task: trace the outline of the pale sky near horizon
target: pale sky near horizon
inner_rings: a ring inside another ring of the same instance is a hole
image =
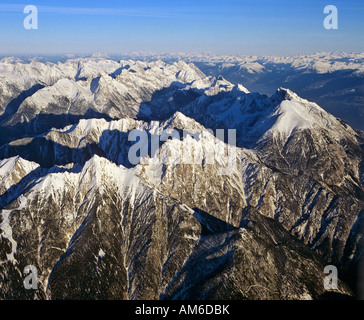
[[[51,1],[37,0],[30,2],[1,0],[0,5],[0,55],[49,54],[89,54],[95,52],[104,52],[110,54],[125,54],[133,51],[176,52],[210,52],[216,54],[287,55],[304,54],[325,51],[364,52],[364,0],[226,0],[193,0],[175,1],[171,0],[97,1],[92,0],[72,1]],[[338,8],[339,30],[326,30],[322,24],[326,16],[323,11],[326,5],[334,5]],[[38,9],[38,30],[26,30],[23,25],[24,18],[28,15],[23,12],[25,5],[35,5]]]

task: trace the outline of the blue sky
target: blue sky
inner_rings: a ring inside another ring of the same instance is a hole
[[[216,54],[285,55],[302,54],[325,51],[338,51],[355,52],[364,51],[364,0],[211,0],[173,0],[95,1],[91,0],[35,1],[31,2],[0,0],[0,54],[61,54],[65,53],[88,54],[95,52],[104,52],[110,54],[124,54],[132,51],[177,52],[210,52]],[[326,30],[323,26],[324,15],[323,10],[326,5],[337,5],[339,16],[339,30]],[[38,6],[38,30],[26,30],[23,26],[23,21],[26,16],[23,12],[24,7],[29,4]]]

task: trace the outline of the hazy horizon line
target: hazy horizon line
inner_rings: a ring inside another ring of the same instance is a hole
[[[0,53],[1,58],[9,57],[13,57],[17,58],[22,57],[32,58],[61,57],[72,58],[76,57],[80,58],[84,57],[97,58],[109,58],[121,56],[139,56],[143,57],[152,56],[189,56],[202,56],[221,57],[225,56],[236,57],[243,57],[241,56],[249,57],[253,56],[262,57],[286,57],[309,56],[320,54],[359,54],[364,53],[364,51],[314,51],[310,53],[302,53],[282,55],[278,54],[260,54],[238,53],[223,53],[219,54],[208,51],[209,52],[165,52],[143,51],[132,51],[125,53],[106,53],[102,52],[82,53],[14,53]]]

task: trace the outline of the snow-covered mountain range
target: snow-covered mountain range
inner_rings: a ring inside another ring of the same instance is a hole
[[[326,52],[311,54],[291,56],[280,56],[224,55],[183,53],[159,54],[151,52],[133,52],[125,56],[136,59],[153,60],[159,59],[164,60],[173,60],[177,59],[192,62],[202,62],[214,64],[221,63],[223,68],[227,68],[238,64],[240,68],[252,73],[256,73],[263,72],[267,64],[274,64],[289,65],[296,69],[312,70],[321,73],[326,73],[343,70],[353,70],[358,74],[364,73],[364,69],[363,65],[364,59],[364,53]]]
[[[252,92],[258,92],[270,95],[274,93],[278,87],[284,87],[290,89],[306,99],[317,103],[327,111],[349,123],[353,127],[360,130],[364,130],[364,90],[363,86],[364,80],[364,53],[325,52],[293,56],[268,56],[228,55],[198,54],[185,53],[159,54],[149,52],[145,53],[135,52],[123,57],[142,59],[150,62],[159,59],[172,62],[181,59],[195,64],[207,75],[217,76],[221,75],[229,81],[235,84],[241,83]]]
[[[272,95],[252,93],[241,84],[235,84],[220,76],[206,75],[187,59],[173,62],[130,60],[117,61],[96,57],[71,59],[56,63],[3,58],[0,62],[0,298],[56,299],[319,299],[330,293],[341,297],[356,295],[357,272],[362,254],[364,199],[363,135],[316,104],[300,97],[292,91],[281,87]],[[134,143],[129,138],[132,130],[145,133],[147,150],[138,163],[131,162],[129,156]],[[337,290],[328,293],[323,286],[325,265],[337,265],[340,280]],[[39,284],[37,291],[23,288],[23,270],[29,264],[38,268]],[[165,135],[176,133],[171,139],[162,139],[155,153],[151,151],[150,138]],[[217,134],[219,129],[236,131],[235,144]],[[259,73],[262,69],[253,60],[246,72]],[[193,155],[195,161],[185,164],[180,158]],[[233,158],[226,158],[225,150],[233,150]]]

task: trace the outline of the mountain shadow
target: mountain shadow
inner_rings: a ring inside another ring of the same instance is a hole
[[[40,84],[36,84],[30,88],[21,92],[18,96],[10,101],[6,107],[4,112],[0,117],[0,125],[7,121],[9,118],[17,112],[21,104],[26,99],[41,89],[45,87],[45,86]]]
[[[108,115],[103,113],[100,113],[92,109],[88,109],[86,113],[82,115],[62,114],[58,115],[52,114],[38,114],[35,118],[28,122],[24,122],[11,126],[4,125],[0,126],[0,146],[1,146],[12,141],[26,137],[32,137],[38,135],[43,134],[47,132],[52,128],[59,129],[78,123],[82,119],[104,119],[108,121],[115,120]]]

